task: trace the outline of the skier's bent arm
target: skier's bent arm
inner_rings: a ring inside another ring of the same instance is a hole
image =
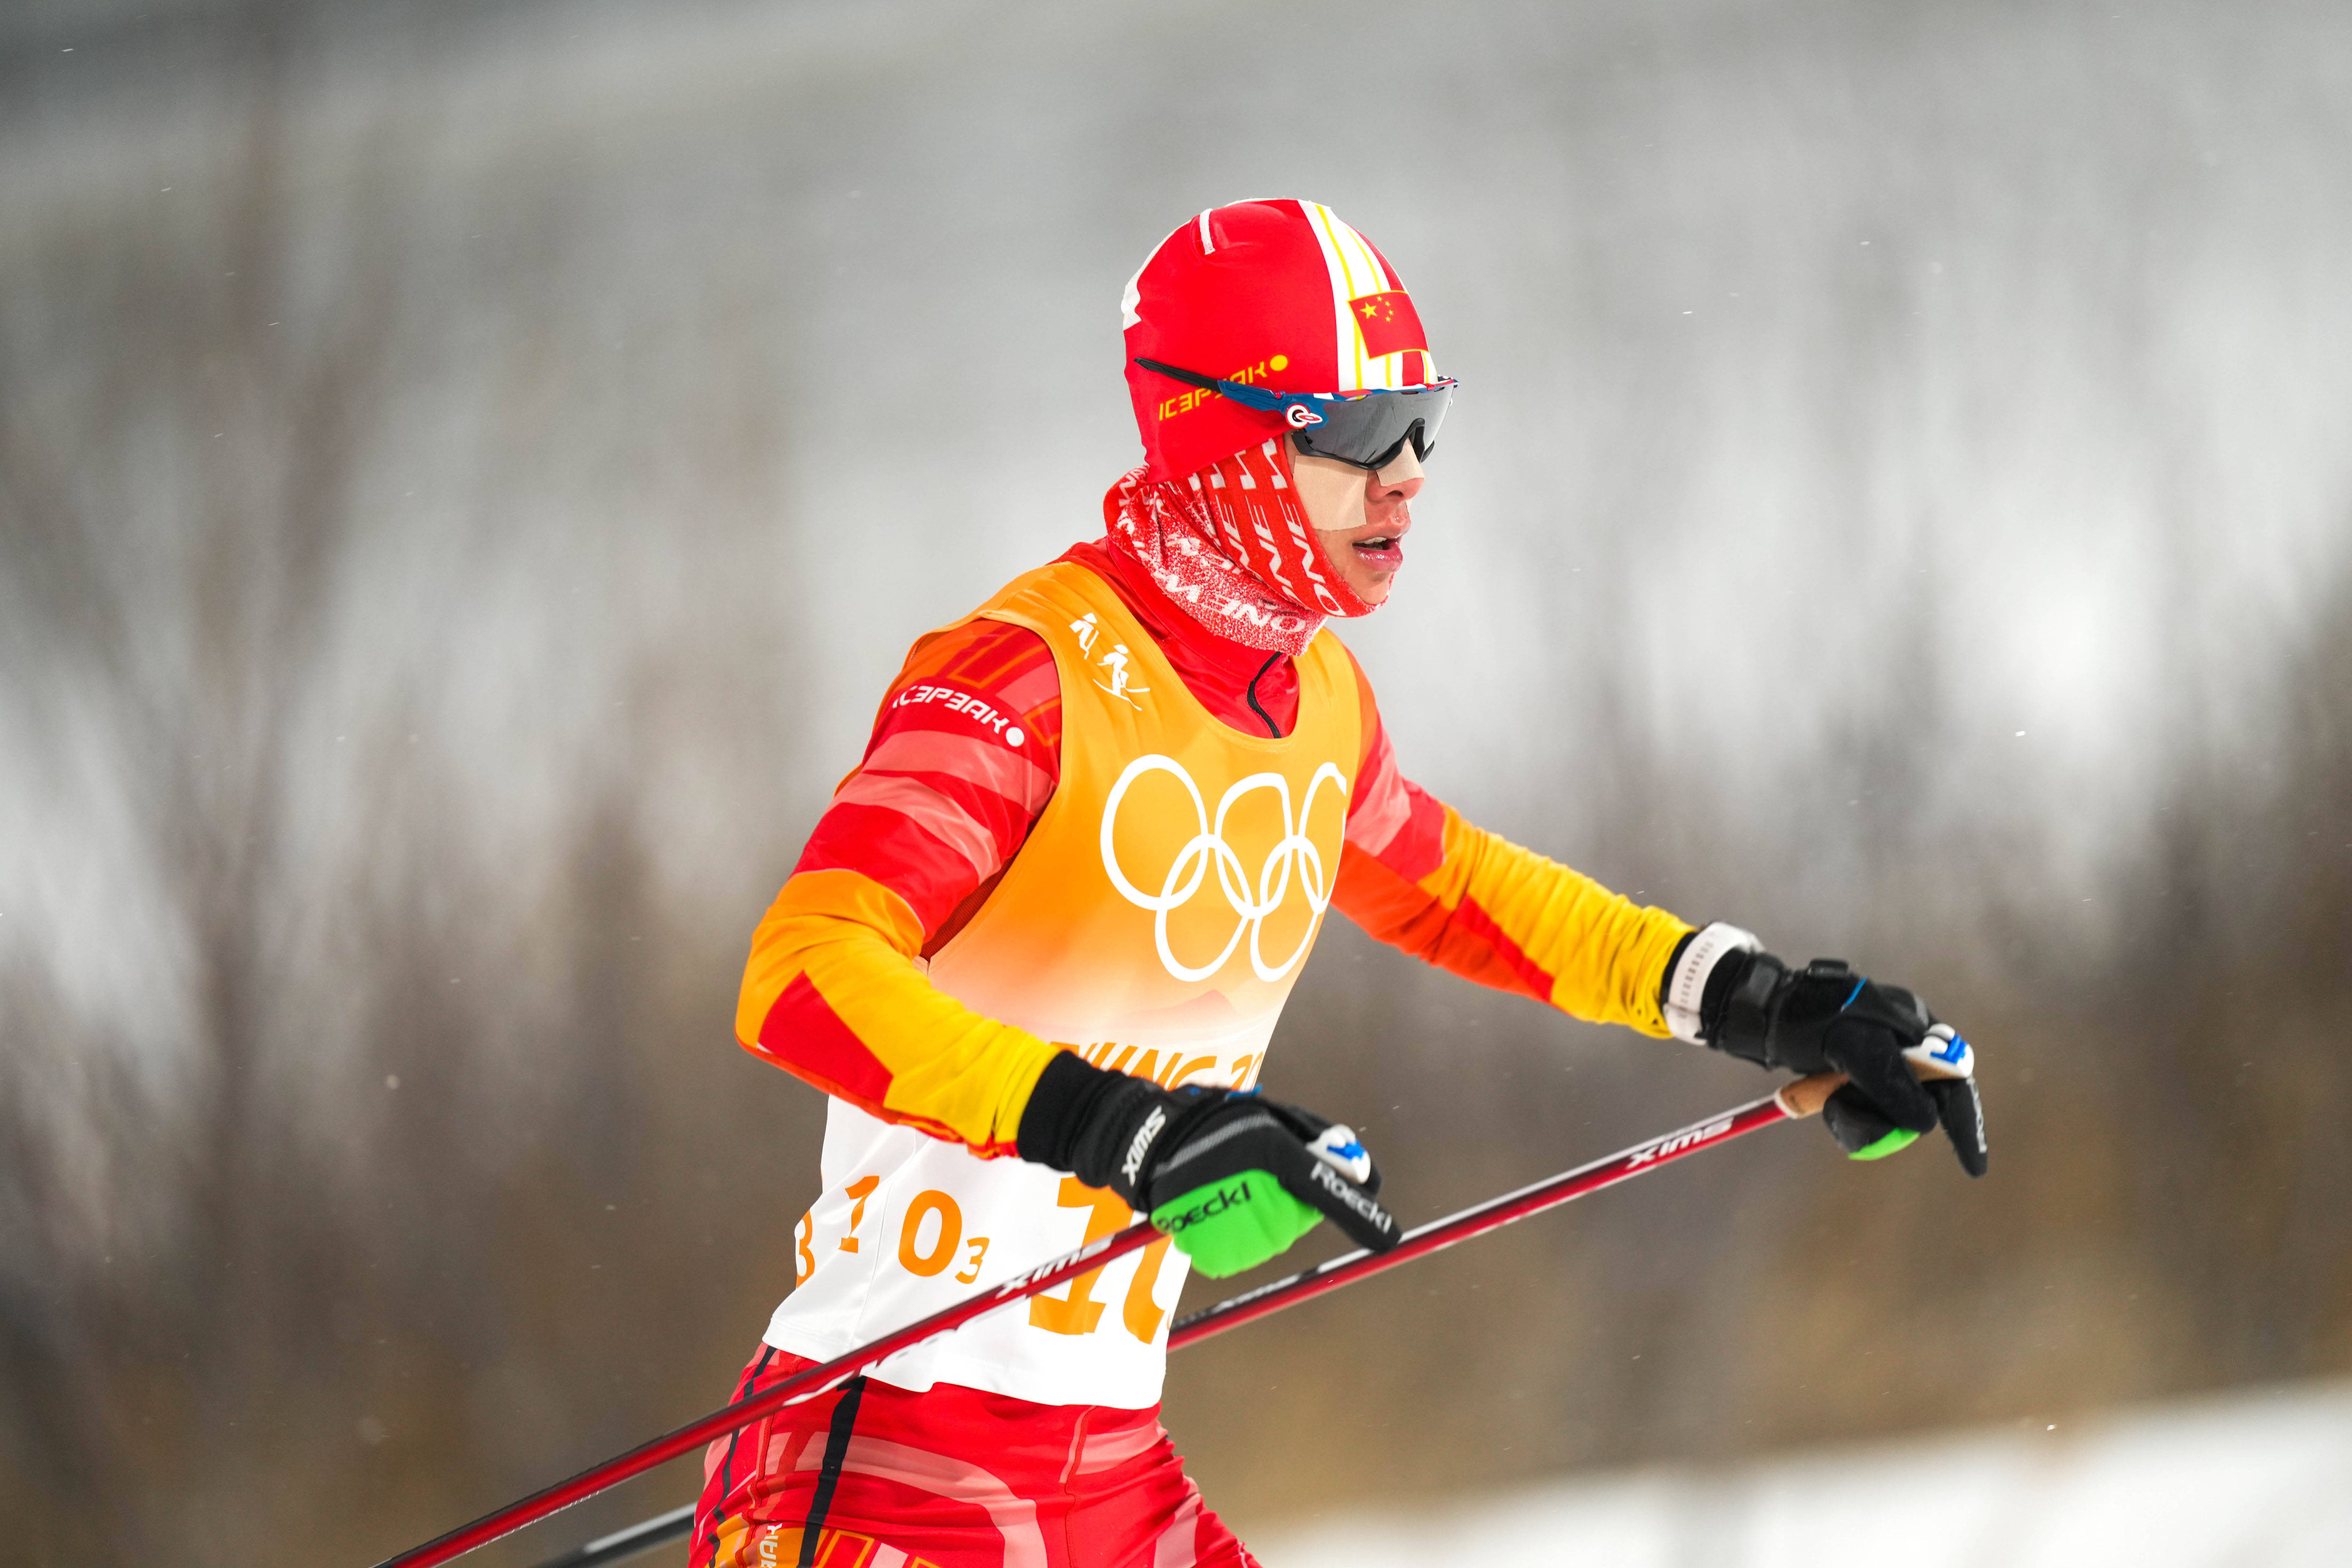
[[[974,622],[919,642],[881,707],[865,758],[837,791],[795,869],[756,931],[739,1002],[737,1037],[747,1050],[873,1115],[965,1144],[984,1156],[1009,1154],[1032,1088],[1056,1047],[1031,1033],[981,1015],[934,987],[917,960],[949,940],[1022,845],[1056,785],[1060,703],[1052,657],[1033,633],[997,622]],[[1016,721],[1028,733],[1017,752],[1003,737]]]
[[[1383,1251],[1398,1243],[1402,1228],[1377,1202],[1379,1173],[1351,1131],[1298,1108],[1224,1089],[1172,1089],[1089,1064],[1070,1050],[974,1012],[933,987],[913,962],[924,932],[903,900],[871,879],[844,868],[800,872],[789,880],[756,935],[737,1020],[745,1048],[875,1115],[965,1143],[982,1156],[1015,1154],[1112,1191],[1151,1219],[1209,1274],[1221,1278],[1266,1262],[1326,1217],[1359,1245]]]
[[[737,1037],[747,1050],[877,1117],[965,1143],[984,1156],[1011,1154],[1023,1110],[1044,1067],[1062,1047],[1013,1026],[988,1018],[936,989],[915,964],[925,934],[908,905],[896,893],[854,869],[833,868],[799,872],[788,881],[758,928],[739,1005]]]

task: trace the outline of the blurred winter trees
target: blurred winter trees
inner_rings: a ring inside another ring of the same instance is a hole
[[[1354,630],[1409,770],[1471,815],[1657,902],[1910,981],[1985,1047],[1996,1174],[1970,1189],[1936,1152],[1856,1171],[1811,1133],[1776,1134],[1189,1353],[1171,1371],[1169,1421],[1212,1496],[1240,1521],[1584,1466],[2059,1411],[2352,1366],[2352,1081],[2342,1020],[2352,948],[2352,303],[2346,19],[2311,8],[1473,7],[1434,38],[1374,7],[838,6],[124,7],[59,0],[0,33],[0,1555],[30,1563],[368,1561],[716,1402],[791,1276],[786,1238],[814,1179],[819,1102],[730,1047],[740,955],[909,638],[1080,535],[1133,445],[1115,371],[1117,287],[1160,234],[1198,206],[1294,185],[1359,222],[1404,271],[1465,391],[1397,607]],[[1760,1090],[1736,1067],[1473,994],[1331,930],[1286,1024],[1282,1087],[1366,1126],[1406,1214],[1423,1218]],[[572,1517],[511,1562],[687,1495],[682,1470]],[[1282,132],[1368,120],[1415,128],[1374,162]],[[1370,90],[1297,68],[1338,31],[1362,41]]]

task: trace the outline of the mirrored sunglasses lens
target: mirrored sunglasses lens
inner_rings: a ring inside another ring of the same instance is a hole
[[[1421,410],[1422,427],[1416,441],[1417,449],[1424,458],[1434,449],[1442,423],[1450,407],[1454,388],[1444,387],[1432,393],[1414,395],[1404,400]]]
[[[1325,424],[1300,431],[1297,443],[1302,450],[1375,469],[1391,463],[1407,440],[1413,438],[1417,456],[1433,449],[1436,428],[1450,403],[1452,388],[1439,388],[1432,391],[1385,393],[1318,405]]]

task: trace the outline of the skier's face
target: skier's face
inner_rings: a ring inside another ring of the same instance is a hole
[[[1409,442],[1389,466],[1376,474],[1334,459],[1293,451],[1291,460],[1300,500],[1330,561],[1349,589],[1368,605],[1383,603],[1402,563],[1402,541],[1412,525],[1409,505],[1424,485],[1423,470]]]

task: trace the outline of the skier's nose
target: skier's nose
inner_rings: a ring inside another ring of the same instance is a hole
[[[1424,482],[1424,473],[1419,458],[1408,441],[1387,467],[1369,476],[1367,489],[1368,500],[1386,500],[1409,501],[1417,496]]]

